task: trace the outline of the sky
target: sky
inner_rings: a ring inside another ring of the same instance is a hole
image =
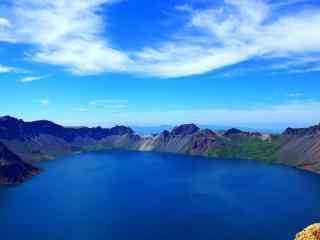
[[[152,0],[103,0],[0,0],[0,74],[1,90],[0,115],[9,115],[27,120],[48,119],[64,125],[109,126],[120,124],[139,126],[175,125],[185,123],[208,125],[274,129],[311,126],[320,122],[320,1],[313,0]]]

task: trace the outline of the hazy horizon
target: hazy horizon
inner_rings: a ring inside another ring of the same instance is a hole
[[[79,124],[64,123],[56,121],[49,119],[26,119],[15,116],[7,115],[2,115],[0,118],[8,116],[28,122],[43,120],[50,121],[65,127],[97,127],[110,128],[116,126],[126,126],[131,128],[139,134],[144,134],[159,133],[164,130],[172,130],[174,127],[186,124],[196,124],[199,128],[203,129],[207,128],[213,130],[219,131],[226,130],[233,128],[237,128],[244,131],[248,131],[252,132],[257,131],[267,133],[281,133],[288,128],[306,128],[320,124],[318,123],[320,122],[309,125],[291,125],[285,126],[287,125],[269,126],[259,126],[253,127],[250,125],[234,125],[212,124],[201,124],[194,122],[183,122],[172,124],[145,124],[145,125],[125,123],[118,122],[110,123],[99,122],[95,123]]]

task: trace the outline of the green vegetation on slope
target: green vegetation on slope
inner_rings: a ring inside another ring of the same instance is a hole
[[[257,160],[261,160],[269,162],[272,162],[276,160],[276,153],[281,145],[281,141],[280,137],[275,136],[270,139],[266,140],[256,137],[248,137],[243,136],[239,137],[235,137],[226,141],[225,140],[223,145],[212,149],[209,152],[209,157],[224,158],[230,159],[234,158],[241,159]]]

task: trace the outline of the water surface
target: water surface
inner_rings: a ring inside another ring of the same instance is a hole
[[[288,167],[268,165],[253,161],[233,160],[216,160],[197,157],[152,153],[116,151],[89,153],[66,157],[55,161],[39,164],[46,171],[22,185],[11,188],[0,188],[0,240],[28,239],[33,240],[68,240],[72,239],[83,240],[107,239],[114,240],[144,240],[173,239],[248,240],[292,240],[295,233],[307,225],[320,220],[320,176]]]

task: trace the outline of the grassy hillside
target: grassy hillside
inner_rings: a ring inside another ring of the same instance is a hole
[[[252,137],[238,136],[227,140],[223,139],[222,141],[224,142],[220,147],[214,148],[209,151],[209,157],[225,158],[232,159],[230,158],[257,160],[261,160],[269,162],[272,162],[276,160],[276,153],[279,149],[281,145],[281,140],[279,136],[274,136],[270,139],[266,140],[256,137]]]

